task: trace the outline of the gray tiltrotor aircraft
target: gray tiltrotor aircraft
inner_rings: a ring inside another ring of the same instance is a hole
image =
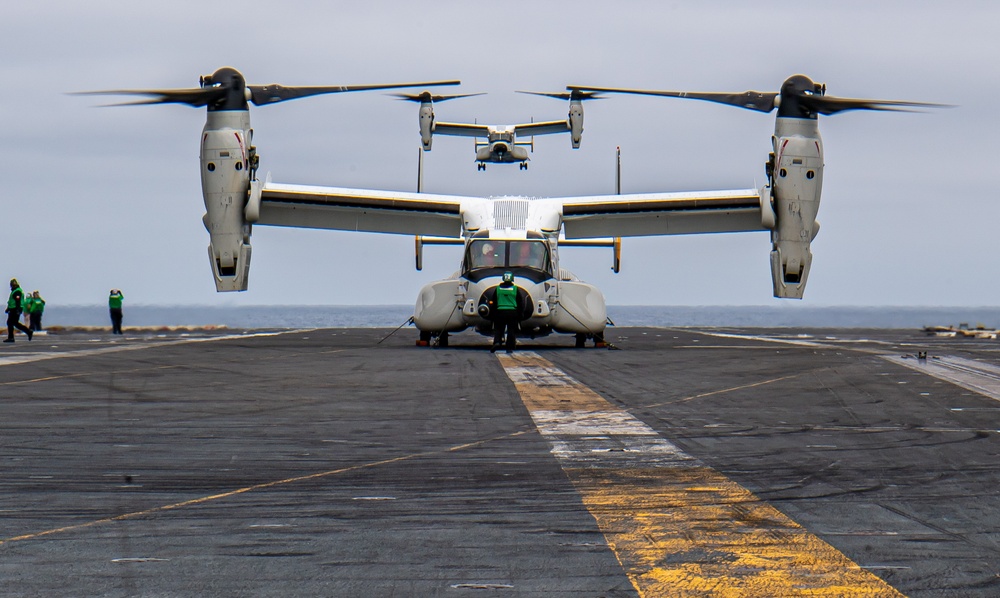
[[[810,244],[816,233],[824,160],[816,115],[853,110],[895,110],[932,104],[826,97],[824,87],[799,74],[787,79],[779,92],[699,93],[602,88],[571,88],[570,99],[597,92],[633,93],[708,100],[766,112],[778,108],[766,185],[758,189],[549,198],[502,197],[490,198],[271,183],[256,179],[258,158],[251,137],[248,101],[258,106],[316,94],[402,86],[449,85],[458,81],[351,87],[311,87],[249,86],[237,70],[225,67],[204,78],[199,89],[98,92],[148,95],[153,98],[138,103],[180,103],[207,108],[207,120],[201,136],[201,177],[206,213],[203,220],[210,235],[209,257],[218,292],[247,290],[253,224],[416,235],[416,268],[421,267],[424,244],[459,244],[465,246],[460,268],[450,278],[425,285],[418,295],[412,320],[421,333],[418,343],[447,345],[449,334],[470,328],[492,335],[493,323],[487,299],[509,270],[529,297],[519,326],[524,336],[536,337],[554,332],[574,334],[579,347],[589,338],[602,345],[607,318],[603,293],[561,267],[558,248],[569,245],[613,247],[615,272],[620,268],[621,237],[756,231],[770,231],[773,288],[775,297],[802,298],[811,262]],[[570,119],[560,124],[570,129],[576,145],[580,130],[571,108]],[[431,130],[421,118],[425,144],[429,148]]]
[[[533,136],[559,133],[570,133],[572,148],[578,149],[582,140],[583,124],[583,100],[597,99],[597,94],[575,90],[567,92],[548,93],[542,92],[517,92],[567,100],[571,103],[566,120],[559,120],[508,125],[488,125],[473,123],[458,123],[440,122],[436,120],[433,108],[434,103],[453,99],[484,94],[436,95],[426,92],[419,94],[392,94],[402,99],[421,103],[418,115],[423,151],[431,151],[433,134],[441,135],[475,137],[477,170],[485,170],[487,163],[519,164],[522,170],[527,168],[529,159],[526,147],[533,149]],[[532,136],[532,141],[517,141],[518,137]]]

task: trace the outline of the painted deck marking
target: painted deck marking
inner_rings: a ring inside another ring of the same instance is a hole
[[[185,338],[176,340],[153,342],[129,342],[94,348],[63,351],[40,352],[24,353],[0,357],[0,366],[17,365],[39,361],[61,358],[78,357],[83,357],[128,351],[132,351],[186,344],[211,342],[273,336],[296,333],[308,332],[316,329],[311,328],[267,332],[224,335],[220,336]]]
[[[901,597],[901,593],[745,489],[685,453],[640,421],[530,351],[498,356],[542,435],[551,443],[552,451],[577,490],[640,596],[838,596]]]
[[[247,486],[229,491],[127,513],[90,520],[75,524],[4,538],[0,536],[0,547],[13,543],[38,539],[53,535],[79,531],[98,526],[127,520],[153,516],[177,510],[231,498],[244,494],[319,479],[336,476],[343,473],[352,472],[446,453],[462,451],[499,440],[519,437],[527,432],[522,430],[494,437],[471,442],[442,449],[393,457],[366,463]]]
[[[921,361],[917,359],[894,356],[882,356],[889,361],[951,383],[993,399],[1000,401],[1000,367],[991,364],[953,356],[943,356],[939,358]]]

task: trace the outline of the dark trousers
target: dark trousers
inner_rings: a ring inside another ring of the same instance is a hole
[[[20,322],[21,310],[9,310],[7,313],[7,323],[8,339],[13,341],[14,335],[14,330],[15,328],[27,334],[31,331]]]
[[[112,334],[122,334],[122,329],[121,329],[123,317],[123,313],[121,308],[109,308],[112,325]]]
[[[39,331],[43,329],[41,323],[42,313],[30,313],[29,316],[29,328],[33,331]]]
[[[495,333],[493,344],[499,346],[503,339],[506,330],[506,351],[513,351],[516,343],[516,333],[518,329],[519,320],[517,310],[498,310],[494,323]]]

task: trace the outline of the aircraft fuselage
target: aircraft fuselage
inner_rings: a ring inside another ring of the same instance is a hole
[[[493,314],[482,308],[491,290],[500,284],[503,272],[512,272],[515,284],[526,292],[528,298],[520,326],[522,335],[535,337],[557,332],[602,337],[607,320],[605,300],[599,289],[578,279],[571,273],[558,267],[558,244],[556,239],[534,232],[506,237],[484,231],[466,239],[462,269],[450,278],[425,285],[418,296],[414,312],[414,321],[423,339],[472,328],[483,334],[491,335],[493,331]]]

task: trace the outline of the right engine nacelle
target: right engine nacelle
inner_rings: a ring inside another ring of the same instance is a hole
[[[821,141],[816,137],[787,137],[775,139],[776,160],[773,166],[772,189],[765,187],[762,193],[770,193],[773,204],[775,222],[771,232],[772,250],[770,255],[774,293],[774,297],[802,299],[812,260],[810,246],[819,229],[816,219],[820,201],[823,167]]]
[[[430,151],[432,148],[432,137],[434,125],[434,114],[432,104],[428,102],[421,103],[418,115],[421,140],[422,146],[424,151]]]
[[[584,114],[581,100],[572,100],[570,103],[570,109],[568,115],[568,119],[570,131],[572,148],[579,149],[581,144],[582,138]]]

